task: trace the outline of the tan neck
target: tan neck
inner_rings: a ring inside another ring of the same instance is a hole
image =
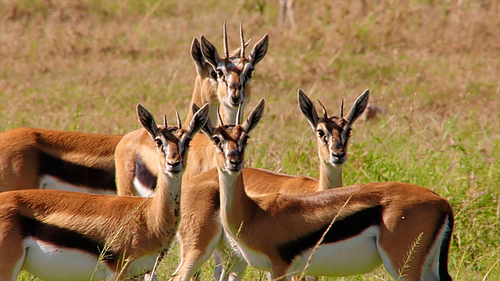
[[[343,165],[335,165],[335,166],[325,163],[320,157],[320,168],[319,183],[319,187],[318,191],[326,190],[333,188],[342,187],[342,169]]]
[[[233,237],[237,237],[240,227],[243,227],[242,223],[251,221],[246,214],[254,214],[253,210],[255,209],[256,204],[248,196],[245,191],[241,171],[235,174],[231,174],[218,168],[220,195],[221,217],[222,223],[225,229],[227,229]]]
[[[160,171],[158,178],[154,196],[151,200],[149,208],[146,215],[149,230],[153,233],[169,233],[175,236],[175,231],[171,230],[176,228],[179,218],[180,195],[180,191],[182,179],[182,174],[177,177],[173,178]],[[163,169],[160,164],[159,171]]]
[[[215,109],[218,104],[217,97],[216,99],[215,92],[210,94],[208,89],[209,85],[204,85],[203,81],[204,82],[209,83],[203,78],[198,74],[196,78],[191,101],[190,106],[195,103],[200,107],[207,103],[209,103],[212,109]],[[213,124],[216,124],[217,120],[216,110],[210,110],[210,119]],[[189,109],[188,114],[185,122],[187,123],[191,121],[194,113]]]

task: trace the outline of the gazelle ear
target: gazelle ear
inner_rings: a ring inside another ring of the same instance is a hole
[[[191,49],[191,56],[195,64],[197,72],[200,76],[203,72],[204,67],[205,69],[206,64],[205,59],[202,53],[201,46],[198,39],[195,37],[192,42]]]
[[[265,99],[262,98],[259,102],[254,108],[249,115],[243,124],[242,127],[246,133],[248,133],[252,130],[253,130],[260,120],[264,112],[265,104]]]
[[[156,123],[152,114],[148,111],[146,109],[142,104],[138,104],[136,108],[136,111],[138,119],[141,124],[151,137],[154,140],[156,136],[158,131],[158,127]]]
[[[210,137],[213,133],[214,129],[211,123],[210,119],[209,117],[205,124],[201,129],[202,132],[210,138]],[[200,109],[198,105],[195,103],[193,103],[192,106],[193,115]]]
[[[346,120],[352,125],[362,114],[365,110],[368,104],[370,91],[369,89],[366,89],[356,100],[353,105],[346,117]]]
[[[298,89],[298,98],[299,108],[308,121],[314,131],[316,130],[317,124],[319,119],[317,113],[317,112],[313,104],[310,99],[306,96],[302,89]]]
[[[249,60],[252,64],[254,66],[258,64],[265,56],[267,52],[269,43],[269,35],[265,34],[261,40],[256,43],[249,56]]]
[[[218,64],[221,60],[216,48],[216,47],[205,38],[204,35],[201,35],[201,50],[204,57],[207,62],[215,69],[217,69]]]
[[[192,119],[187,129],[186,130],[189,134],[191,137],[195,134],[202,128],[204,127],[209,118],[208,116],[209,114],[209,105],[207,102],[203,107],[197,110]],[[194,105],[193,108],[194,110]]]

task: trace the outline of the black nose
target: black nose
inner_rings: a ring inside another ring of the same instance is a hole
[[[332,153],[332,156],[339,158],[341,158],[345,157],[346,153],[344,152],[343,152],[336,154]]]

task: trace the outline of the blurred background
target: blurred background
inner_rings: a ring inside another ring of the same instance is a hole
[[[500,280],[500,229],[499,225],[500,153],[500,1],[367,1],[265,1],[114,1],[86,0],[58,1],[0,1],[0,131],[25,126],[106,134],[124,134],[140,127],[133,109],[140,101],[159,119],[164,114],[172,120],[176,108],[183,117],[187,112],[196,74],[189,51],[192,39],[203,34],[222,52],[222,23],[227,22],[229,50],[239,47],[239,24],[243,23],[246,39],[252,39],[248,51],[267,32],[270,37],[269,52],[257,66],[253,75],[250,108],[261,98],[267,98],[266,114],[252,136],[245,165],[293,174],[318,176],[318,164],[315,137],[297,107],[297,90],[301,87],[312,100],[321,100],[331,114],[338,115],[340,103],[344,97],[346,112],[360,93],[369,88],[374,118],[361,117],[354,126],[348,160],[344,167],[344,184],[378,181],[402,181],[426,186],[449,199],[455,211],[456,221],[450,256],[450,274],[457,280]],[[167,260],[162,263],[161,276],[168,277],[177,267],[177,249],[175,245]],[[369,274],[340,279],[344,280],[389,279],[384,269]],[[253,280],[263,278],[261,272],[249,268],[247,278]],[[210,279],[213,271],[209,262],[203,269],[203,280]]]

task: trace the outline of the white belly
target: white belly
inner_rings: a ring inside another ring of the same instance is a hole
[[[41,279],[48,280],[82,280],[86,281],[91,280],[115,280],[115,272],[103,262],[98,263],[98,257],[83,251],[69,248],[62,248],[30,237],[24,241],[24,245],[27,250],[23,266],[24,269],[33,275]],[[129,276],[136,276],[150,271],[153,267],[158,253],[151,253],[131,263],[126,274]]]
[[[51,176],[45,175],[40,179],[40,189],[48,189],[57,190],[70,191],[84,193],[99,194],[112,195],[116,195],[116,191],[112,191],[95,188],[91,188],[84,186],[74,185],[68,182],[62,181],[57,178]]]
[[[152,197],[155,195],[155,191],[150,189],[151,188],[147,187],[141,183],[138,179],[134,177],[133,184],[136,190],[137,194],[142,197]]]
[[[378,227],[370,227],[357,236],[336,243],[324,244],[315,252],[310,265],[307,271],[308,275],[323,276],[345,276],[366,273],[372,271],[383,262],[378,251],[376,242],[378,231]],[[288,272],[301,273],[308,259],[311,254],[312,250],[304,252],[301,256],[296,257]]]

